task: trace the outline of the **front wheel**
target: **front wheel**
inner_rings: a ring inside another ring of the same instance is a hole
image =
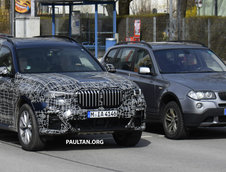
[[[184,125],[182,114],[180,108],[176,102],[172,101],[167,104],[166,105],[163,110],[162,114],[163,126],[165,132],[165,136],[168,138],[173,139],[180,139],[185,137],[186,135],[186,129]]]
[[[44,144],[40,137],[38,129],[38,127],[36,119],[32,110],[28,104],[24,104],[20,109],[19,113],[18,122],[18,135],[19,141],[23,149],[30,151],[32,151],[41,150],[44,146]]]
[[[140,140],[141,139],[142,131],[130,131],[128,132],[117,132],[113,133],[113,137],[116,143],[121,146],[131,147],[136,145]]]

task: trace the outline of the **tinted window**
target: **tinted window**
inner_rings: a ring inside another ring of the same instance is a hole
[[[5,47],[1,47],[0,52],[0,67],[7,67],[10,72],[12,71],[12,57],[11,53],[9,49]]]
[[[79,47],[64,47],[60,46],[62,47],[40,47],[34,48],[18,49],[17,52],[18,59],[20,72],[23,73],[47,73],[52,72],[56,73],[67,72],[91,72],[102,71],[102,69],[100,65],[96,62],[92,56],[91,56],[84,50]]]
[[[134,69],[133,59],[135,51],[135,48],[122,48],[118,54],[116,58],[116,61],[114,65],[117,69],[121,69],[126,70],[133,71]]]
[[[138,49],[137,51],[137,55],[134,66],[134,71],[137,72],[138,72],[140,66],[141,67],[149,67],[151,70],[152,64],[150,55],[148,51],[144,49]]]
[[[178,49],[176,50],[163,50],[155,51],[154,54],[160,70],[160,72],[165,73],[181,73],[186,72],[184,73],[199,72],[215,72],[226,71],[225,66],[216,55],[209,50],[203,49]]]
[[[115,58],[114,58],[116,54],[118,49],[114,49],[110,51],[105,58],[105,63],[107,64],[111,64],[115,65]]]

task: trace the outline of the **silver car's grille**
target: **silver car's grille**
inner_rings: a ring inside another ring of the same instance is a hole
[[[221,100],[226,100],[226,92],[219,92],[218,94]]]
[[[101,106],[107,108],[111,108],[118,107],[121,105],[122,99],[122,91],[117,89],[112,89],[110,90],[100,90],[102,91],[94,90],[82,90],[77,92],[78,98],[78,102],[81,108],[85,108],[89,109],[92,108],[97,108]]]

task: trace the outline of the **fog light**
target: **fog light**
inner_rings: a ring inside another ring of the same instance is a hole
[[[201,103],[197,103],[196,106],[198,109],[202,108],[203,106],[203,104]]]
[[[72,114],[71,110],[67,110],[67,111],[63,113],[65,114],[63,114],[65,118],[69,118]]]

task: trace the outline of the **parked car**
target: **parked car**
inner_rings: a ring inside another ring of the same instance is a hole
[[[111,64],[115,66],[117,73],[137,83],[144,93],[147,105],[147,122],[162,122],[166,137],[173,139],[177,139],[185,137],[189,128],[199,127],[222,126],[226,126],[226,69],[225,65],[217,55],[205,46],[201,44],[184,41],[176,42],[157,42],[153,43],[139,42],[132,43],[130,42],[121,43],[110,48],[103,57],[101,61],[104,65]]]
[[[141,137],[142,131],[145,127],[145,100],[138,86],[134,83],[121,77],[106,71],[95,58],[83,47],[72,39],[63,37],[45,37],[25,39],[20,39],[5,37],[0,37],[0,128],[18,132],[19,141],[23,149],[28,150],[41,150],[45,144],[42,137],[46,136],[59,135],[71,133],[76,134],[107,133],[112,133],[117,144],[125,146],[133,146],[137,144]]]

